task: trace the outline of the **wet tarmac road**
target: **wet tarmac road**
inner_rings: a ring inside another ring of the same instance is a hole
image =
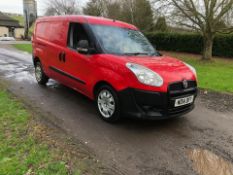
[[[111,168],[112,174],[147,175],[194,175],[196,174],[207,175],[213,167],[208,161],[222,160],[224,166],[219,166],[229,171],[221,171],[225,174],[219,174],[220,170],[217,175],[232,175],[233,149],[233,113],[218,113],[205,108],[197,100],[197,107],[193,112],[180,119],[171,120],[159,122],[127,120],[127,119],[116,125],[107,124],[98,118],[93,102],[76,92],[51,80],[47,87],[41,87],[37,85],[33,73],[33,68],[31,59],[31,55],[14,50],[7,46],[2,45],[0,48],[0,75],[1,83],[5,83],[10,91],[22,99],[36,111],[41,113],[48,119],[64,130],[76,139],[86,144],[104,164]],[[197,162],[202,160],[200,157],[206,157],[200,167]],[[204,154],[201,156],[195,156],[195,150],[199,150],[199,154]]]

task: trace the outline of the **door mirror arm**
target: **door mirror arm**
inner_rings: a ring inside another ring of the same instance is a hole
[[[93,54],[97,53],[97,50],[93,47],[94,48],[89,48],[88,51],[89,54]]]
[[[77,51],[82,54],[95,54],[97,52],[95,48],[77,48]]]
[[[86,48],[77,48],[77,51],[80,53],[84,54],[88,54],[88,49]]]

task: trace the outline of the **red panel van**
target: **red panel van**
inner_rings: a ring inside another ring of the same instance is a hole
[[[48,82],[49,78],[55,79],[62,84],[74,89],[95,101],[98,112],[105,121],[114,122],[118,120],[123,116],[130,116],[142,119],[150,119],[155,120],[162,119],[166,119],[183,115],[193,110],[195,99],[197,95],[197,77],[195,69],[191,66],[179,60],[166,56],[162,56],[150,43],[146,38],[135,26],[122,22],[114,20],[96,17],[82,16],[59,16],[57,17],[44,17],[37,20],[33,36],[33,61],[35,68],[35,76],[39,84],[44,85]]]

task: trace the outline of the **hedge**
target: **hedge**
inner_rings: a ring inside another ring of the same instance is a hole
[[[203,38],[200,34],[190,33],[146,33],[146,35],[153,45],[155,45],[158,50],[174,51],[181,52],[186,52],[190,53],[201,54],[203,49]],[[227,57],[233,57],[233,35],[217,35],[214,40],[213,50],[213,54],[214,56]]]

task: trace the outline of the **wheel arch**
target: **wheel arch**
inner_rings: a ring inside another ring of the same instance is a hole
[[[98,89],[103,86],[105,85],[109,86],[115,90],[116,92],[116,89],[108,82],[103,80],[98,82],[97,82],[94,87],[93,90],[94,99],[96,97]]]
[[[41,62],[39,57],[34,57],[33,59],[33,63],[34,67],[37,62]]]

